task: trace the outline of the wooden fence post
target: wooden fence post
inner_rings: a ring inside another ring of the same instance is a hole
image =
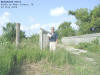
[[[40,43],[40,48],[42,51],[43,47],[43,32],[41,28],[40,29],[40,39],[39,37]]]
[[[18,49],[20,42],[20,23],[16,23],[16,46]]]

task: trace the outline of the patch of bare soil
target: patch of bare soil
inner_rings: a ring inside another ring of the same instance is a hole
[[[50,63],[44,61],[46,60],[43,60],[38,63],[31,63],[25,62],[20,66],[19,67],[15,72],[13,75],[70,75],[70,69],[71,71],[72,67],[68,65],[66,65],[62,67],[58,67],[50,64]],[[75,75],[73,74],[71,74],[71,75]]]

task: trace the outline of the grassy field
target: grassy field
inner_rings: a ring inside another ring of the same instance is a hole
[[[89,44],[88,46],[86,43],[87,48],[81,44],[78,46],[76,47],[80,48],[87,49],[89,52],[85,54],[79,55],[81,56],[75,55],[73,54],[64,49],[60,49],[60,48],[58,49],[54,52],[47,50],[49,49],[45,50],[40,50],[38,44],[38,38],[34,38],[34,37],[27,39],[23,39],[21,43],[21,45],[19,49],[16,49],[14,42],[13,44],[9,42],[2,42],[1,40],[0,47],[0,75],[14,75],[16,72],[16,75],[21,75],[23,74],[18,74],[17,70],[20,70],[23,65],[31,64],[37,67],[37,68],[34,67],[35,70],[38,70],[33,74],[36,75],[35,73],[38,71],[39,74],[40,72],[40,75],[100,75],[100,59],[99,61],[100,57],[100,53],[99,49],[100,49],[99,47],[97,47],[98,44],[95,42],[93,43],[93,47]],[[85,57],[89,58],[93,58],[95,63],[92,62],[94,61],[89,61],[85,59]],[[98,50],[96,52],[96,50],[91,51],[89,50],[93,48]],[[23,64],[26,63],[28,64]],[[96,44],[97,44],[97,45],[94,45]]]

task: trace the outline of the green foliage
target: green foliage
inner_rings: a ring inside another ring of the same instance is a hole
[[[14,24],[10,23],[9,23],[5,26],[7,27],[3,27],[3,34],[4,38],[5,38],[10,41],[14,41],[16,35],[15,24],[14,22]]]
[[[6,27],[3,27],[3,38],[4,38],[8,41],[14,42],[15,41],[16,33],[16,27],[15,23],[7,23]],[[25,37],[25,32],[21,31],[20,32],[20,36],[21,38]]]
[[[76,74],[82,75],[80,74],[84,75],[88,75],[88,73],[90,74],[95,73],[96,70],[92,68],[94,67],[90,65],[90,61],[89,63],[86,61],[87,62],[83,61],[83,59],[76,55],[74,55],[70,53],[66,50],[64,49],[60,49],[60,48],[55,51],[44,50],[40,50],[40,49],[37,42],[36,44],[36,40],[38,38],[34,38],[34,37],[38,37],[38,35],[35,36],[34,34],[33,36],[24,40],[23,40],[22,44],[21,44],[22,47],[19,49],[16,49],[14,44],[13,44],[10,42],[6,43],[8,44],[3,43],[5,44],[0,44],[0,75],[8,75],[9,72],[9,75],[11,75],[12,71],[16,70],[17,66],[19,66],[24,62],[28,62],[32,63],[30,62],[38,63],[40,61],[46,60],[46,65],[48,62],[49,66],[52,65],[54,66],[52,67],[62,67],[66,65],[69,69],[70,67],[69,71],[72,73],[76,73],[72,75],[78,75]],[[95,44],[92,48],[94,47],[97,48],[96,45],[98,45],[98,40],[96,40],[91,43]],[[88,45],[86,43],[85,47],[87,48]],[[26,46],[23,46],[22,45],[24,44]],[[91,67],[91,69],[87,68],[90,67]],[[36,45],[33,44],[35,43]],[[90,70],[95,70],[93,71]],[[84,66],[85,64],[85,68]],[[38,40],[37,41],[38,42]]]
[[[91,11],[91,15],[94,17],[100,17],[100,5],[96,5],[98,6],[94,6],[96,7]]]
[[[82,34],[93,33],[90,29],[92,27],[100,27],[100,5],[97,6],[92,10],[91,11],[86,8],[82,8],[78,9],[75,11],[69,11],[70,16],[71,15],[74,15],[76,17],[77,21],[76,23],[79,27],[80,28],[78,34]],[[100,29],[98,29],[94,32],[100,32]]]
[[[10,43],[4,45],[0,44],[0,75],[7,75],[11,68],[13,68],[14,64],[14,62],[13,57],[15,53],[14,46]],[[10,50],[11,49],[13,50]]]
[[[97,39],[95,40],[94,40],[90,43],[79,43],[81,44],[77,45],[77,48],[83,49],[93,52],[100,52],[100,47],[99,40]]]
[[[13,44],[10,42],[7,43],[7,44],[3,41],[4,44],[0,44],[0,75],[7,75],[9,72],[9,74],[16,69],[17,66],[22,64],[24,62],[22,61],[32,62],[36,63],[44,59],[48,61],[50,63],[52,63],[52,65],[61,66],[65,64],[68,64],[73,65],[74,63],[74,61],[71,61],[75,59],[75,56],[71,54],[68,54],[68,52],[66,50],[60,49],[54,52],[47,50],[40,50],[40,49],[37,42],[38,42],[38,35],[33,35],[33,36],[22,41],[24,42],[21,44],[20,44],[22,47],[20,49],[16,49],[15,44]],[[22,46],[24,44],[25,42],[25,46]],[[35,43],[36,45],[33,44]]]
[[[33,42],[38,43],[39,41],[39,34],[34,34],[29,38],[31,42]]]
[[[90,16],[87,8],[79,8],[81,9],[77,9],[76,11],[69,11],[69,14],[74,15],[76,18],[77,19],[83,22],[89,22],[90,20]]]
[[[61,26],[59,26],[57,31],[59,35],[59,38],[67,36],[71,36],[75,35],[75,31],[72,29],[71,24],[70,22],[65,22],[61,24],[59,25]]]
[[[80,9],[75,10],[77,11],[69,11],[69,15],[70,14],[75,16],[77,20],[76,24],[80,27],[78,34],[82,34],[91,33],[90,29],[91,25],[90,26],[91,17],[89,12],[88,9],[84,8],[80,8]],[[73,14],[74,13],[76,14]]]

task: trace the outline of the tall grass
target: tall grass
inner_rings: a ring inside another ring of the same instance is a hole
[[[21,42],[21,47],[18,49],[16,49],[14,42],[13,44],[9,42],[7,42],[7,43],[3,41],[4,44],[0,44],[0,75],[6,75],[10,74],[11,75],[14,70],[17,66],[22,64],[24,62],[22,61],[32,62],[36,63],[42,60],[43,59],[45,59],[50,63],[57,66],[61,66],[65,64],[69,64],[73,65],[75,61],[72,60],[76,58],[71,54],[66,51],[67,50],[62,49],[56,50],[58,51],[41,50],[40,50],[39,46],[37,42],[38,42],[38,40],[32,41],[32,38],[29,39],[24,39],[22,43]],[[34,44],[35,43],[37,44]]]
[[[61,67],[65,65],[67,65],[71,66],[71,69],[69,70],[71,73],[71,75],[90,75],[88,74],[94,75],[97,69],[92,66],[91,65],[89,62],[85,61],[84,60],[80,55],[80,57],[76,55],[74,55],[68,52],[67,50],[63,49],[58,49],[55,51],[49,51],[48,49],[46,50],[40,50],[38,43],[38,36],[37,38],[36,36],[34,41],[34,36],[32,37],[27,39],[23,39],[21,45],[20,43],[21,47],[18,49],[16,49],[14,42],[13,44],[9,42],[4,41],[0,41],[3,43],[0,43],[0,75],[13,75],[13,73],[16,69],[17,66],[20,66],[23,62],[27,62],[32,63],[30,62],[38,63],[40,61],[45,60],[50,64],[54,66],[58,66]],[[86,48],[90,50],[91,51],[90,49],[94,48],[99,50],[95,50],[98,51],[99,51],[100,47],[99,49],[99,44],[97,40],[93,41],[92,44],[90,43],[85,43],[81,45],[81,44],[76,47],[84,48],[82,49]],[[93,52],[95,52],[94,49]],[[97,47],[98,45],[98,49]]]
[[[0,43],[0,75],[7,75],[10,70],[13,66],[14,64],[13,57],[15,53],[14,47],[10,44],[5,44],[1,45]],[[13,50],[10,50],[11,49]]]

